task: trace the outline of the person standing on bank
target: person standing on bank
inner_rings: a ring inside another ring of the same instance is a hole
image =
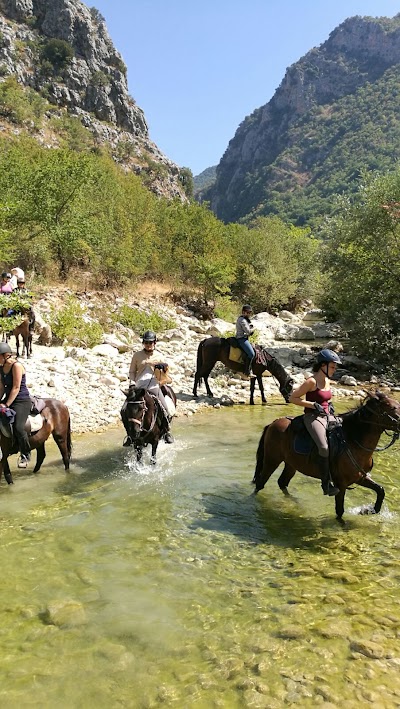
[[[330,386],[330,381],[338,365],[342,363],[336,352],[328,349],[323,349],[318,354],[312,370],[313,374],[299,387],[293,390],[289,402],[304,408],[304,422],[307,430],[316,444],[318,449],[322,491],[325,495],[334,496],[338,494],[339,490],[332,481],[329,460],[329,450],[327,436],[327,428],[329,421],[334,421],[333,408],[331,402],[332,394]]]
[[[164,419],[164,429],[165,433],[163,437],[166,443],[173,443],[174,439],[170,431],[170,421],[175,412],[175,407],[173,401],[169,396],[165,397],[161,389],[160,382],[161,377],[156,374],[157,370],[166,375],[169,368],[165,361],[165,357],[156,348],[157,337],[153,331],[149,330],[144,333],[142,341],[143,345],[143,349],[133,354],[129,371],[129,379],[134,382],[137,388],[142,387],[156,398],[160,405],[160,409]],[[162,383],[170,381],[170,377],[166,376],[162,378]]]
[[[26,378],[25,369],[12,353],[11,347],[8,343],[0,342],[0,408],[11,408],[15,413],[15,419],[13,425],[14,433],[16,437],[20,454],[18,465],[19,468],[26,468],[30,458],[30,449],[28,435],[25,430],[25,426],[31,407],[30,395],[26,383]]]
[[[246,356],[245,369],[245,375],[250,376],[252,369],[252,362],[255,355],[254,349],[249,341],[249,337],[254,333],[254,327],[251,322],[250,318],[253,311],[250,305],[247,304],[242,306],[242,313],[238,318],[236,324],[236,339],[240,347]]]

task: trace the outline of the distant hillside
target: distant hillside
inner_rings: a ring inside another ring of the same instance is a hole
[[[334,194],[353,190],[362,169],[385,170],[397,163],[400,156],[400,13],[393,18],[367,18],[355,17],[347,20],[334,30],[324,44],[312,50],[288,69],[283,81],[270,101],[247,117],[240,126],[217,167],[215,183],[204,194],[217,216],[227,222],[250,219],[255,216],[274,214],[301,225],[330,212]]]
[[[174,163],[166,157],[150,139],[145,116],[128,92],[126,67],[120,54],[114,47],[101,14],[93,7],[89,9],[81,0],[0,0],[0,116],[3,134],[7,131],[6,122],[14,135],[18,124],[18,131],[28,133],[50,147],[56,147],[64,141],[67,123],[69,136],[74,139],[76,149],[82,149],[82,143],[90,143],[98,149],[105,148],[124,169],[140,175],[146,185],[160,196],[185,198],[185,177]]]
[[[196,198],[201,200],[201,196],[204,190],[208,190],[215,181],[216,177],[216,165],[211,167],[207,168],[198,175],[194,177],[194,194]]]

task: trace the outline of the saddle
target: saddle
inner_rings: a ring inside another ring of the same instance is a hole
[[[317,446],[307,430],[304,423],[304,414],[296,417],[285,417],[291,421],[291,428],[293,435],[293,449],[295,453],[309,456],[313,458],[318,456]],[[340,419],[328,424],[327,430],[327,434],[329,450],[329,457],[331,465],[341,454],[347,446]]]
[[[229,359],[237,363],[244,363],[246,359],[243,351],[240,347],[237,341],[236,337],[232,337],[226,338],[229,346]]]

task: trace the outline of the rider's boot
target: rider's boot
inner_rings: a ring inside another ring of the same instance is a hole
[[[164,409],[162,410],[163,416],[163,429],[164,431],[163,438],[166,444],[171,444],[174,442],[174,438],[170,430],[170,424],[171,416],[170,418]]]
[[[324,495],[335,496],[341,491],[336,487],[332,481],[330,470],[329,459],[328,457],[321,457],[320,455],[318,463],[321,477],[321,485]]]
[[[254,358],[255,357],[251,358],[246,357],[245,366],[245,370],[244,372],[246,376],[251,376],[252,374],[252,365]]]

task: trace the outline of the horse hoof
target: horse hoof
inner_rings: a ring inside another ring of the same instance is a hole
[[[254,401],[250,401],[249,404],[249,405],[254,406],[254,404],[255,406]]]
[[[266,406],[267,405],[267,401],[262,401],[262,406]]]
[[[377,514],[376,510],[375,509],[372,505],[366,505],[362,507],[359,512],[360,515],[368,515]]]
[[[150,460],[150,464],[152,465],[156,465],[156,459],[155,457],[151,457]]]

